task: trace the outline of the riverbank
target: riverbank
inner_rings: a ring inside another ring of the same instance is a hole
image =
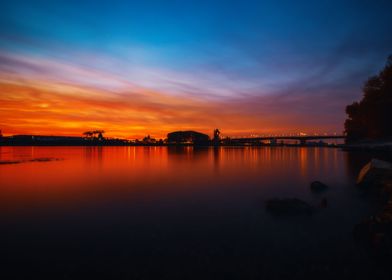
[[[56,140],[45,141],[32,139],[28,141],[0,141],[0,147],[3,146],[130,146],[173,147],[316,147],[339,148],[345,148],[347,145],[342,144],[319,142],[308,142],[304,144],[282,143],[275,143],[271,144],[267,143],[222,143],[218,145],[211,143],[203,144],[203,145],[191,143],[168,143],[163,141],[151,143],[145,143],[141,141],[135,141],[115,139],[114,140],[108,139],[100,141],[82,140],[77,139],[72,141]]]
[[[359,242],[368,250],[371,255],[382,261],[389,261],[392,257],[392,163],[376,159],[373,159],[362,168],[358,176],[357,183],[358,187],[366,193],[366,194],[378,196],[384,204],[379,212],[376,214],[367,218],[355,226],[354,231],[354,237]]]
[[[375,141],[361,142],[349,144],[342,145],[343,150],[350,151],[387,151],[392,152],[392,141],[388,140],[390,141]]]
[[[288,136],[280,138],[276,137],[237,138],[216,138],[210,139],[208,135],[203,135],[203,140],[193,137],[201,133],[192,131],[187,131],[185,132],[174,132],[183,135],[179,138],[175,137],[170,132],[167,138],[163,139],[156,139],[148,136],[142,139],[123,139],[115,138],[95,137],[56,136],[34,135],[17,135],[2,137],[0,134],[0,146],[184,146],[207,147],[216,147],[220,146],[235,147],[261,146],[272,147],[331,147],[333,148],[342,147],[343,143],[341,143],[345,136],[325,136]],[[324,142],[327,138],[330,142]]]

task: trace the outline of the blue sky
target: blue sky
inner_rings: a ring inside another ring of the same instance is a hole
[[[238,105],[236,114],[250,114],[259,121],[245,131],[258,131],[274,125],[283,130],[290,126],[300,126],[305,122],[308,127],[320,127],[326,130],[341,130],[344,119],[344,106],[361,97],[361,87],[366,78],[377,73],[383,66],[388,55],[392,53],[392,18],[390,14],[392,5],[389,1],[119,1],[2,1],[0,16],[0,73],[18,75],[25,79],[48,80],[54,83],[67,83],[91,87],[110,92],[124,92],[127,88],[138,87],[163,92],[167,95],[222,104]],[[278,115],[283,111],[287,114],[287,120]]]

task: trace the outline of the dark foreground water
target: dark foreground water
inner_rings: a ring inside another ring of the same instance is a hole
[[[0,279],[262,279],[345,278],[351,276],[358,278],[388,278],[384,267],[380,267],[353,239],[352,230],[355,224],[377,211],[377,204],[362,195],[354,186],[356,176],[361,166],[369,159],[369,155],[353,154],[330,148],[287,148],[281,147],[197,149],[192,148],[142,147],[0,147]],[[315,205],[327,197],[328,207],[306,217],[274,217],[265,211],[264,201],[276,197],[296,197]],[[330,188],[322,194],[313,194],[308,185],[314,180],[324,181]]]

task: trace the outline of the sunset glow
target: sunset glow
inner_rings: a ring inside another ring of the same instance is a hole
[[[160,11],[158,16],[143,4],[107,3],[86,2],[77,7],[78,13],[73,15],[75,7],[67,1],[56,4],[43,0],[41,4],[8,2],[2,10],[2,27],[0,35],[0,128],[4,135],[19,134],[78,135],[89,129],[105,129],[107,137],[140,138],[148,134],[159,138],[174,130],[191,129],[211,134],[213,128],[220,128],[224,136],[243,136],[266,133],[343,133],[344,105],[360,96],[361,82],[383,63],[391,45],[390,36],[376,36],[369,30],[384,18],[374,17],[364,9],[344,4],[326,21],[319,7],[310,7],[313,11],[306,14],[307,6],[295,5],[287,14],[271,3],[239,7],[234,3],[208,6],[208,13],[204,14],[203,9],[207,4],[183,6],[179,4],[156,4],[155,9]],[[359,19],[366,24],[365,32],[358,33],[349,23]],[[303,30],[300,23],[313,22],[312,28]],[[270,13],[280,11],[279,20],[269,17]],[[366,52],[359,52],[358,45],[368,46]],[[350,10],[352,18],[346,18],[344,10]],[[238,17],[238,21],[227,21],[233,16]],[[286,25],[291,25],[291,30],[281,30]],[[293,13],[299,21],[293,25]],[[333,4],[322,9],[334,9]],[[236,30],[241,30],[241,36],[237,36]],[[296,36],[300,30],[303,36]],[[390,31],[379,29],[381,33]]]
[[[312,279],[391,279],[392,229],[392,0],[107,0],[0,0],[0,217],[1,279],[82,279],[161,279],[180,280],[239,279],[243,280]]]

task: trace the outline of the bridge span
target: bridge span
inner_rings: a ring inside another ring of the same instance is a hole
[[[294,140],[299,141],[300,144],[306,144],[307,141],[316,140],[324,140],[329,139],[327,140],[336,139],[344,139],[347,137],[343,135],[299,135],[297,136],[273,136],[253,137],[233,138],[229,139],[233,142],[245,144],[243,143],[259,143],[263,141],[270,141],[270,143],[277,143],[278,140]]]

